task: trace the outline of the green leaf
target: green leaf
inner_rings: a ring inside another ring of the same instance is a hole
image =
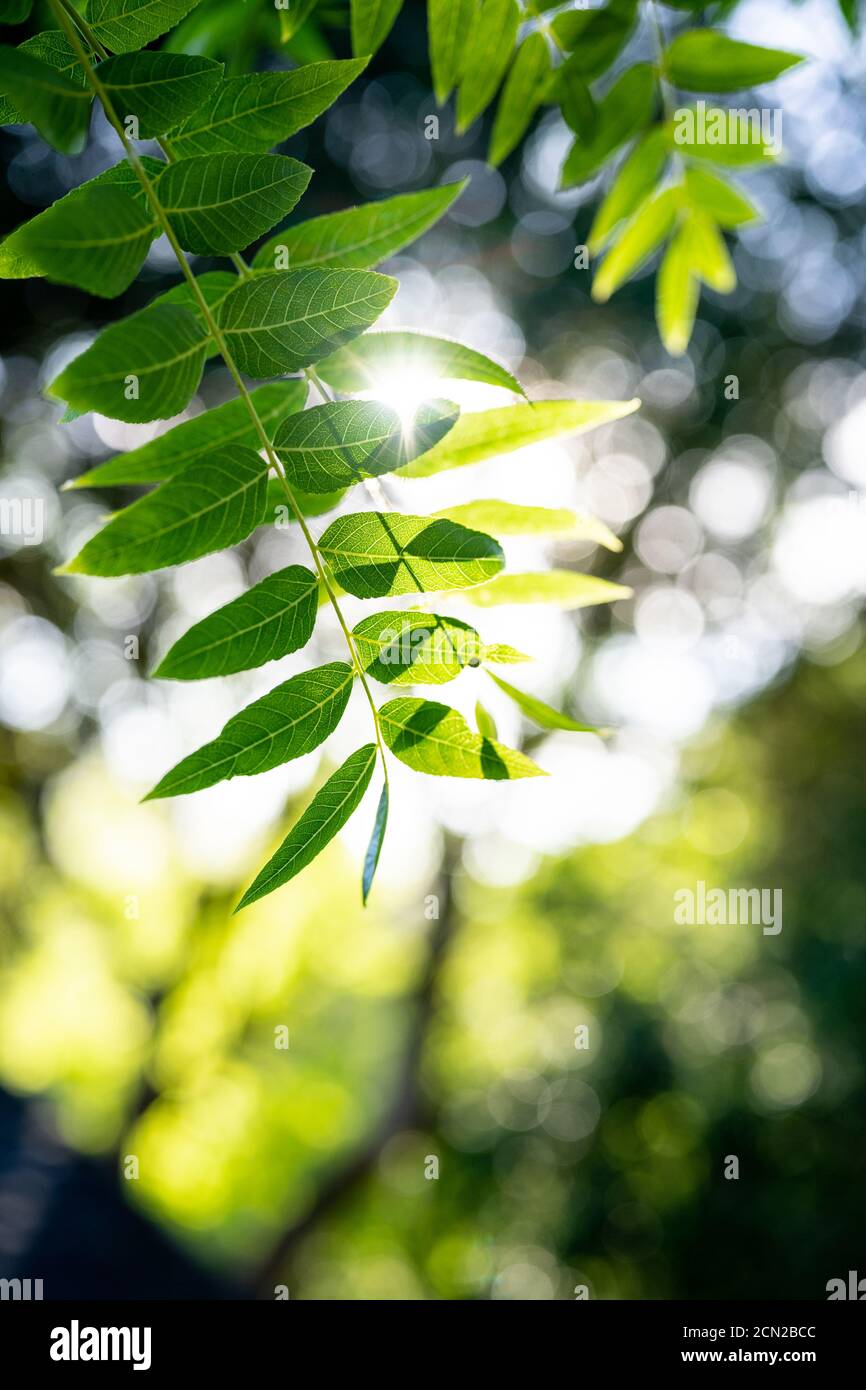
[[[319,0],[294,0],[290,10],[284,9],[279,9],[280,40],[281,44],[288,44],[303,27],[317,6]]]
[[[729,293],[736,287],[736,274],[723,237],[714,221],[704,213],[692,210],[686,224],[688,239],[688,251],[693,273],[708,286],[720,293]]]
[[[504,502],[497,499],[485,499],[445,508],[436,513],[436,517],[447,517],[471,528],[484,531],[495,536],[512,535],[555,535],[591,540],[613,551],[622,551],[622,542],[604,523],[593,517],[566,509],[554,509]]]
[[[223,64],[207,58],[184,54],[145,51],[125,53],[100,63],[96,69],[96,75],[108,94],[115,111],[122,120],[132,116],[138,120],[138,138],[153,138],[163,134],[195,111],[215,89],[222,76]]]
[[[762,219],[759,210],[737,189],[714,174],[699,168],[687,168],[685,175],[685,189],[692,204],[709,215],[723,228],[732,230],[738,227]]]
[[[135,173],[127,161],[123,160],[58,200],[8,236],[0,245],[0,278],[25,278],[42,274],[32,257],[24,251],[22,242],[40,235],[44,219],[51,225],[61,209],[66,210],[98,188],[111,187],[121,190],[141,208],[148,208],[147,200]],[[142,162],[149,176],[157,176],[165,166],[161,161],[143,155]],[[151,225],[151,240],[158,234],[158,225],[154,219]]]
[[[500,164],[519,144],[539,106],[544,102],[551,84],[552,72],[546,43],[542,33],[534,32],[521,43],[502,90],[492,130],[487,161],[493,166]]]
[[[334,837],[358,807],[369,784],[376,761],[377,747],[371,743],[354,752],[319,790],[279,848],[257,876],[236,907],[236,912],[287,883],[314,859]],[[384,812],[381,800],[373,840],[378,836],[371,869],[368,877],[366,863],[364,874],[364,898],[365,902],[377,861],[387,813],[387,795],[384,791]]]
[[[165,775],[143,800],[149,800],[191,793],[235,777],[257,775],[297,758],[319,746],[338,725],[347,705],[353,680],[353,670],[346,662],[334,662],[294,676],[248,706],[230,719],[216,738],[185,758]]]
[[[747,167],[774,160],[780,152],[777,136],[766,127],[761,110],[757,108],[747,111],[733,108],[709,107],[699,102],[697,107],[680,107],[665,128],[670,151],[693,160],[705,161],[730,167]]]
[[[525,396],[523,389],[510,371],[489,357],[452,339],[409,330],[389,330],[366,334],[320,363],[318,373],[338,391],[350,393],[383,388],[390,380],[398,392],[408,379],[457,379],[481,381]]]
[[[169,290],[155,297],[150,303],[150,307],[166,304],[175,304],[180,305],[192,313],[209,336],[208,357],[217,356],[219,349],[210,334],[210,326],[191,287],[185,279]],[[195,277],[197,286],[209,308],[212,317],[217,318],[221,305],[229,293],[237,286],[238,281],[236,273],[225,271],[210,271]]]
[[[485,645],[483,655],[485,662],[496,664],[519,664],[533,660],[533,658],[506,644],[494,644],[492,645]]]
[[[503,568],[504,559],[500,545],[490,537],[448,521],[391,513],[365,512],[338,517],[327,529],[318,543],[339,584],[348,592],[364,599],[432,590],[465,589],[490,579]]]
[[[577,138],[564,163],[560,186],[567,188],[584,181],[590,177],[605,163],[608,158],[650,120],[656,100],[656,80],[654,70],[649,63],[635,65],[619,78],[598,106],[596,123],[591,138]]]
[[[436,102],[440,107],[444,104],[460,78],[468,39],[476,6],[478,0],[428,0],[428,41],[431,71]]]
[[[568,570],[550,570],[541,572],[503,574],[492,581],[467,592],[466,598],[476,606],[489,607],[511,604],[543,604],[569,610],[629,598],[632,594],[632,589],[597,577]]]
[[[73,488],[148,484],[163,481],[193,463],[204,464],[214,449],[221,445],[238,444],[257,449],[259,438],[243,399],[236,398],[180,424],[138,448],[97,465],[66,485]],[[288,415],[303,408],[307,393],[306,382],[291,380],[261,386],[250,393],[253,404],[269,437],[273,437],[277,425]]]
[[[3,0],[0,10],[0,23],[7,25],[18,25],[28,18],[32,8],[33,0]]]
[[[366,906],[380,856],[387,825],[389,806],[389,790],[388,783],[384,782],[379,800],[372,833],[365,857],[362,878],[362,904]]]
[[[642,205],[606,256],[595,277],[591,294],[597,302],[605,302],[616,289],[632,276],[663,242],[674,225],[679,205],[679,191],[669,187]]]
[[[209,339],[193,315],[178,305],[164,305],[142,310],[106,328],[86,351],[72,361],[48,388],[49,394],[66,401],[78,412],[93,411],[133,424],[176,416],[187,406],[200,381]]]
[[[172,647],[152,675],[162,679],[190,680],[221,676],[259,667],[304,647],[312,635],[317,612],[318,577],[303,566],[293,565],[272,574],[189,629]]]
[[[397,280],[372,272],[336,269],[264,273],[238,285],[225,301],[220,314],[220,323],[234,359],[242,371],[257,379],[302,369],[361,333],[383,313],[397,289]]]
[[[640,405],[638,400],[593,402],[589,401],[554,400],[515,405],[462,415],[452,430],[442,443],[401,470],[401,476],[424,477],[449,469],[465,466],[547,440],[577,434],[631,414]]]
[[[240,153],[264,153],[308,125],[327,109],[364,69],[365,60],[311,62],[291,72],[247,73],[221,81],[199,107],[171,132],[171,150],[177,158],[221,152]]]
[[[575,721],[567,715],[554,709],[538,698],[520,690],[488,670],[486,674],[520,709],[527,717],[544,728],[552,730],[562,730],[580,732],[598,732],[595,726]]]
[[[457,98],[456,131],[458,135],[466,131],[482,113],[492,99],[511,61],[521,13],[515,0],[482,0],[476,11],[464,53]]]
[[[88,0],[86,18],[90,30],[98,40],[114,53],[124,53],[139,49],[172,28],[198,4],[200,0]]]
[[[16,51],[24,53],[47,64],[84,89],[87,84],[85,75],[76,55],[64,33],[58,30],[48,30],[37,34],[18,46]],[[0,124],[24,124],[27,119],[7,95],[0,95]],[[3,83],[0,79],[0,93],[4,90]]]
[[[318,516],[335,509],[339,504],[345,493],[345,489],[335,489],[327,493],[308,493],[296,487],[291,490],[297,509],[306,517]],[[280,525],[284,527],[287,521],[295,521],[294,513],[288,503],[284,484],[280,478],[271,477],[268,484],[268,502],[269,520],[271,516]],[[324,594],[325,602],[328,594]]]
[[[0,90],[9,97],[16,112],[21,114],[25,121],[32,123],[47,142],[62,153],[74,155],[83,149],[88,131],[92,94],[72,78],[48,63],[19,48],[0,46]]]
[[[293,208],[307,187],[312,171],[307,165],[285,156],[218,153],[184,159],[167,167],[157,183],[156,193],[182,246],[195,253],[221,255],[241,250],[262,235]]]
[[[234,545],[246,538],[265,519],[267,464],[252,450],[234,444],[212,450],[205,468],[187,468],[116,515],[61,571],[110,577],[148,572],[187,562]]]
[[[476,723],[479,733],[484,739],[495,741],[498,737],[498,731],[496,723],[493,717],[480,700],[477,700],[475,708],[475,715]]]
[[[697,281],[692,272],[690,252],[691,240],[687,226],[682,225],[670,240],[660,265],[656,287],[656,315],[660,336],[668,352],[673,356],[681,356],[686,350],[693,328],[699,293]]]
[[[691,91],[730,92],[772,81],[787,70],[803,61],[802,55],[740,42],[714,30],[706,28],[690,30],[677,36],[667,49],[664,57],[666,73],[674,85]]]
[[[651,192],[660,178],[669,155],[667,138],[663,128],[654,128],[641,138],[620,168],[594,219],[588,238],[589,251],[594,255],[602,248],[622,221],[634,214]]]
[[[385,685],[442,684],[455,679],[465,667],[478,667],[485,655],[485,648],[476,630],[468,624],[433,613],[408,610],[385,610],[370,615],[356,625],[352,634],[358,658],[366,674]]]
[[[352,51],[357,56],[374,54],[386,39],[402,6],[403,0],[350,0]]]
[[[566,50],[575,50],[569,60],[573,70],[582,74],[589,81],[600,75],[609,67],[628,39],[634,26],[637,15],[637,0],[612,0],[605,8],[566,11],[554,17],[551,27],[557,43]]]
[[[301,269],[317,266],[336,266],[359,269],[374,267],[419,237],[445,213],[466,186],[466,180],[435,188],[401,195],[311,219],[278,233],[258,250],[253,263],[256,269]]]
[[[445,705],[418,698],[401,697],[382,706],[379,712],[384,741],[398,759],[418,772],[439,776],[453,776],[491,780],[509,780],[545,774],[530,758],[472,731],[461,714]]]
[[[28,264],[53,281],[78,287],[100,297],[111,298],[122,293],[134,280],[144,261],[154,236],[155,220],[141,204],[116,187],[102,186],[88,189],[69,202],[62,200],[17,231],[15,246]]]
[[[307,492],[321,493],[350,486],[364,479],[392,472],[420,453],[430,448],[447,433],[458,417],[459,409],[448,401],[434,400],[420,405],[412,423],[404,422],[396,408],[378,402],[349,401],[324,404],[290,417],[278,428],[274,443],[289,480]]]

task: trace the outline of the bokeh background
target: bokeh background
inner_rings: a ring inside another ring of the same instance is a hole
[[[60,484],[149,431],[89,416],[62,426],[41,388],[113,315],[139,307],[176,278],[161,241],[119,307],[37,281],[5,282],[2,327],[3,496],[42,500],[46,526],[41,545],[3,534],[0,594],[0,1274],[45,1279],[45,1296],[273,1297],[279,1283],[300,1299],[562,1299],[584,1284],[593,1298],[812,1298],[866,1260],[864,1065],[866,668],[860,607],[866,587],[866,108],[866,53],[830,0],[746,0],[731,13],[732,34],[808,53],[813,59],[763,96],[783,109],[785,160],[742,179],[766,216],[736,244],[737,293],[704,296],[688,356],[671,360],[656,338],[650,273],[599,309],[573,254],[585,239],[599,184],[555,192],[568,134],[552,108],[499,173],[485,168],[486,128],[425,139],[430,96],[423,5],[409,4],[377,60],[323,121],[285,146],[317,170],[299,218],[469,174],[471,186],[443,223],[386,266],[402,283],[385,323],[450,333],[512,365],[535,397],[642,398],[639,414],[585,437],[390,490],[398,504],[416,512],[479,496],[584,508],[601,517],[623,541],[620,554],[581,544],[511,547],[522,568],[554,560],[632,584],[635,600],[570,616],[544,609],[446,610],[533,654],[514,681],[616,733],[539,737],[478,673],[466,672],[445,697],[468,714],[481,695],[507,742],[529,744],[551,779],[491,786],[420,778],[395,764],[390,828],[370,908],[359,907],[359,864],[376,809],[368,799],[340,839],[295,882],[234,919],[229,908],[321,779],[369,733],[360,700],[327,747],[284,768],[168,804],[137,801],[164,768],[218,730],[233,711],[296,670],[341,655],[339,634],[325,621],[310,648],[262,671],[184,688],[145,676],[179,632],[270,570],[304,557],[294,533],[263,530],[241,549],[156,576],[107,581],[51,574],[129,493],[60,492]],[[112,134],[97,119],[87,153],[65,160],[20,126],[1,133],[3,231],[118,158]],[[287,61],[253,6],[208,0],[176,46],[266,67]],[[674,893],[697,883],[782,890],[783,930],[675,924]],[[296,56],[346,55],[347,37],[302,33]],[[448,392],[468,409],[506,401],[499,391],[461,384]],[[225,372],[212,366],[193,410],[229,396]]]

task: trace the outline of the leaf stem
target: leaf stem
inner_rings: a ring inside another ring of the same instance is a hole
[[[345,638],[353,666],[358,676],[372,713],[376,740],[382,762],[384,777],[388,782],[388,771],[378,710],[322,556],[290,487],[281,463],[272,445],[241,374],[233,358],[220,328],[180,246],[169,219],[157,196],[152,182],[137,152],[130,142],[108,94],[91,63],[76,26],[80,18],[67,0],[49,0],[50,7],[78,56],[88,82],[102,106],[106,116],[121,141],[126,156],[148,198],[156,218],[172,249],[204,321],[231,375],[256,431],[269,465],[278,477],[313,558],[319,579],[327,594]],[[251,273],[241,257],[242,275],[247,276]]]

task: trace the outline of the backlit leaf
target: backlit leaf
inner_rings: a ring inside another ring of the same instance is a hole
[[[629,587],[616,584],[601,578],[568,570],[550,570],[538,572],[502,574],[491,582],[467,591],[465,599],[480,607],[491,607],[509,604],[543,604],[566,610],[576,609],[631,597],[632,591]]]
[[[30,255],[25,253],[22,246],[23,241],[39,235],[44,218],[51,224],[58,209],[66,209],[95,189],[105,187],[114,187],[122,191],[140,207],[147,209],[147,200],[135,172],[127,161],[123,160],[65,195],[8,236],[0,245],[0,278],[25,278],[42,274]],[[142,163],[149,176],[156,177],[164,167],[163,162],[148,156],[142,156]],[[153,220],[150,237],[155,238],[158,233],[158,224]]]
[[[669,153],[665,132],[658,127],[643,136],[623,163],[597,212],[589,234],[588,247],[594,255],[603,247],[622,220],[631,216],[649,195],[660,178]]]
[[[463,414],[442,443],[401,470],[401,476],[424,477],[449,469],[465,466],[547,440],[578,434],[631,414],[639,405],[638,400],[593,402],[589,401],[555,400],[508,406],[485,411]]]
[[[356,596],[369,598],[417,592],[467,588],[490,579],[503,568],[504,559],[500,545],[490,537],[448,521],[391,513],[365,512],[336,518],[319,540],[319,549],[328,561],[339,585]]]
[[[672,188],[663,191],[642,205],[607,254],[594,279],[592,295],[596,301],[605,302],[616,289],[632,276],[659,247],[673,227],[679,205],[679,191]]]
[[[408,380],[460,379],[481,381],[523,395],[523,390],[513,374],[488,356],[451,339],[410,330],[388,330],[366,334],[320,363],[318,373],[338,391],[349,393],[393,387],[389,394],[399,393],[402,384]]]
[[[428,42],[431,72],[437,105],[443,105],[456,85],[460,77],[477,0],[428,0]]]
[[[345,488],[366,478],[377,477],[395,470],[442,438],[458,418],[458,408],[448,401],[423,402],[411,423],[405,422],[395,407],[372,401],[349,401],[324,404],[289,417],[278,429],[274,443],[290,482],[307,492],[323,493],[336,488]]]
[[[529,757],[472,731],[463,716],[448,706],[418,698],[402,697],[386,703],[379,711],[383,738],[396,757],[414,770],[431,775],[496,780],[511,780],[545,774]]]
[[[467,667],[479,667],[486,651],[477,632],[469,624],[433,613],[407,610],[385,610],[370,615],[356,625],[352,634],[357,655],[366,674],[386,685],[441,684],[453,680]]]
[[[18,46],[18,50],[47,64],[61,73],[82,88],[86,88],[87,81],[76,54],[64,33],[58,30],[46,30],[35,35]],[[10,98],[3,94],[3,83],[0,79],[0,124],[24,124],[27,119]]]
[[[562,730],[580,732],[597,732],[595,726],[575,721],[567,715],[555,709],[536,697],[520,690],[488,670],[486,674],[521,710],[527,717],[544,728],[552,730]]]
[[[490,141],[488,161],[493,166],[500,164],[519,144],[538,108],[546,98],[551,84],[552,72],[546,41],[541,33],[533,32],[521,43],[507,76],[499,101]]]
[[[688,30],[675,38],[665,52],[665,68],[673,84],[690,91],[730,92],[772,81],[785,71],[803,61],[802,55],[741,42],[711,28]]]
[[[762,219],[759,210],[737,189],[710,171],[692,167],[687,169],[685,175],[685,185],[688,196],[693,205],[708,213],[722,228],[731,229]]]
[[[651,64],[641,63],[633,66],[620,77],[598,105],[595,126],[591,138],[584,138],[579,135],[566,158],[562,171],[561,186],[567,188],[584,181],[596,173],[609,157],[649,121],[656,101],[656,76]]]
[[[511,60],[521,13],[515,0],[482,0],[474,16],[464,53],[457,99],[456,132],[460,134],[467,130],[492,100]]]
[[[622,551],[622,543],[604,523],[593,517],[566,509],[555,509],[503,502],[496,499],[485,499],[449,507],[437,512],[437,516],[450,518],[468,527],[481,530],[496,536],[513,535],[554,535],[592,540],[614,551]]]
[[[403,0],[350,0],[352,51],[357,56],[375,54],[387,37],[402,6]]]

